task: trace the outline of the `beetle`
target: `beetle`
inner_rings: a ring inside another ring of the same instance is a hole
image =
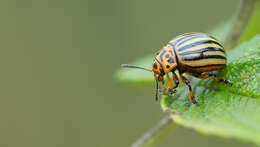
[[[231,85],[233,84],[230,81],[223,79],[217,77],[215,73],[211,72],[225,68],[226,64],[226,56],[224,48],[215,38],[211,36],[204,33],[193,32],[191,33],[186,33],[178,36],[173,39],[165,46],[157,52],[154,60],[152,64],[152,70],[146,68],[133,65],[123,64],[122,63],[122,67],[143,69],[150,72],[154,72],[154,76],[156,83],[156,90],[155,99],[158,100],[159,82],[164,92],[165,90],[172,94],[176,92],[176,88],[178,87],[179,83],[179,79],[175,71],[178,70],[180,78],[188,87],[189,91],[189,98],[193,104],[197,104],[197,102],[194,97],[194,96],[190,82],[183,74],[186,73],[193,76],[198,78],[205,79],[213,76],[216,82],[220,82]],[[175,83],[174,87],[169,75],[170,71],[173,76],[172,78]],[[166,75],[168,86],[165,86],[164,76]]]

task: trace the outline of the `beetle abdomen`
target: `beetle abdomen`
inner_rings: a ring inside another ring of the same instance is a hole
[[[174,46],[175,51],[178,58],[178,61],[181,66],[200,72],[204,72],[221,69],[222,68],[226,65],[226,57],[225,52],[222,45],[214,38],[205,34],[201,33],[191,33],[187,34],[184,34],[180,36],[179,36],[170,42],[170,44]]]

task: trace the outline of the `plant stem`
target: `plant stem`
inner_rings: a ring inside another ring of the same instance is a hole
[[[225,38],[224,43],[223,43],[226,50],[232,49],[239,41],[241,37],[245,31],[249,23],[249,21],[251,17],[254,12],[257,0],[241,0],[238,8],[232,25],[229,32],[228,33]]]
[[[147,132],[132,145],[132,147],[139,147],[148,146],[155,143],[156,141],[157,140],[167,134],[173,127],[173,120],[171,116],[170,115],[165,117],[161,120],[159,122],[156,126],[152,128]]]

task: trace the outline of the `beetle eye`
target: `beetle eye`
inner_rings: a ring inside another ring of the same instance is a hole
[[[164,71],[161,65],[160,70],[161,74],[164,75]]]
[[[157,63],[155,62],[153,66],[153,68],[157,69]]]

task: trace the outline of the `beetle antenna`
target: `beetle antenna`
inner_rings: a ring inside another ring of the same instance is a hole
[[[159,89],[158,80],[156,80],[156,87],[155,100],[158,101],[158,91]]]
[[[152,72],[152,70],[142,67],[133,65],[125,64],[121,64],[122,67],[127,68],[133,68],[142,69],[147,71]]]

